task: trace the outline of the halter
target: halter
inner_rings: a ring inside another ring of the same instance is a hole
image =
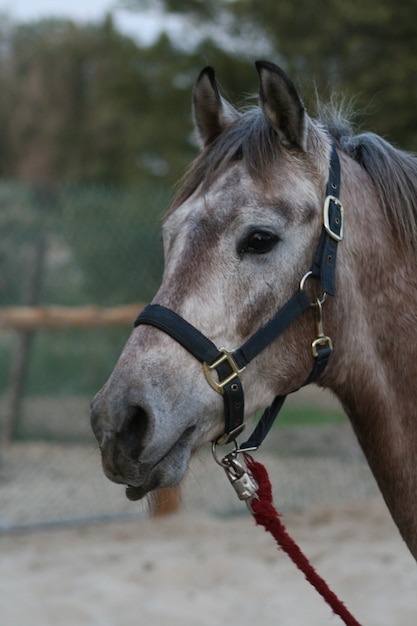
[[[267,323],[259,329],[236,350],[230,351],[223,347],[219,348],[197,329],[170,309],[157,304],[152,304],[145,307],[135,320],[134,327],[144,324],[156,327],[169,335],[179,343],[201,363],[208,383],[215,391],[223,396],[225,417],[225,432],[216,440],[216,444],[222,445],[234,440],[244,430],[244,397],[241,374],[248,364],[279,336],[309,307],[315,307],[317,336],[312,345],[314,364],[310,374],[303,387],[317,379],[325,369],[333,350],[331,339],[324,335],[322,320],[322,305],[327,295],[335,296],[335,271],[337,244],[343,239],[343,207],[339,200],[340,186],[340,162],[335,149],[332,145],[328,181],[326,187],[326,196],[322,213],[322,230],[318,246],[311,270],[302,278],[299,289]],[[258,448],[269,431],[287,396],[279,394],[264,412],[250,438],[239,446],[239,451],[254,450]],[[323,298],[312,303],[304,288],[306,281],[311,276],[319,278],[324,292]]]

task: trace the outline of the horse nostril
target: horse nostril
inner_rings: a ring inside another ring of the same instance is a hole
[[[145,409],[136,405],[131,405],[128,409],[128,416],[122,428],[118,434],[118,437],[122,440],[125,453],[132,458],[138,458],[145,445],[145,439],[149,424],[149,419]]]

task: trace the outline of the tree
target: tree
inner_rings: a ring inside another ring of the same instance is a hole
[[[247,35],[252,32],[270,48],[271,59],[281,64],[302,87],[302,93],[310,100],[314,100],[316,87],[321,98],[328,99],[333,91],[354,99],[361,123],[408,149],[417,149],[417,126],[415,122],[417,106],[417,40],[415,26],[417,11],[417,0],[400,3],[390,0],[371,0],[367,2],[338,0],[319,0],[301,5],[288,0],[255,2],[251,0],[236,0],[229,2],[214,0],[208,3],[197,0],[160,0],[166,12],[181,14],[189,25],[201,24],[212,32],[223,32],[223,38],[218,37],[216,41],[227,41],[229,48],[244,41],[248,43],[246,58],[251,54],[251,43]],[[146,6],[148,0],[124,0],[133,9]]]
[[[283,66],[297,84],[309,110],[314,113],[315,90],[325,102],[333,91],[354,100],[360,125],[381,134],[404,148],[417,149],[417,128],[415,118],[417,107],[417,39],[414,26],[417,0],[410,0],[400,5],[391,0],[352,1],[320,0],[300,6],[288,1],[218,0],[160,0],[161,6],[182,16],[188,36],[181,42],[164,32],[151,46],[144,47],[116,30],[110,16],[98,25],[82,26],[66,21],[49,20],[14,26],[4,19],[0,31],[0,175],[4,178],[46,183],[55,181],[123,184],[162,181],[170,185],[179,178],[197,150],[192,134],[191,111],[191,89],[199,71],[207,64],[215,66],[227,97],[235,104],[240,104],[248,92],[257,92],[258,85],[252,62],[257,58],[266,57]],[[125,0],[133,9],[149,4],[149,0]]]
[[[174,48],[165,35],[152,48],[141,48],[131,39],[115,31],[111,18],[107,18],[101,26],[79,26],[67,21],[46,21],[20,26],[0,35],[3,54],[0,61],[0,174],[5,178],[48,184],[55,182],[99,182],[123,184],[140,182],[164,178],[170,182],[176,180],[193,154],[194,149],[190,137],[190,87],[192,83],[187,54]]]
[[[129,118],[126,111],[121,111],[115,98],[109,97],[116,91],[114,84],[123,73],[124,67],[131,67],[127,61],[132,55],[133,42],[125,40],[114,31],[111,22],[107,21],[100,27],[78,27],[68,21],[43,21],[34,24],[17,26],[11,33],[6,50],[0,78],[1,92],[8,95],[2,101],[2,119],[9,121],[2,130],[1,143],[8,146],[8,153],[4,155],[1,169],[3,176],[27,181],[49,183],[56,180],[75,181],[109,180],[122,183],[126,176],[128,155],[124,144],[126,137],[130,137]]]

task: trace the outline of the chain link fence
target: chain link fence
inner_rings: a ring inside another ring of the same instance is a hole
[[[169,190],[151,187],[126,189],[98,187],[89,188],[71,187],[37,188],[3,183],[0,187],[0,303],[2,307],[16,305],[116,306],[124,303],[149,301],[159,284],[162,272],[161,217],[169,202]],[[90,397],[103,383],[129,332],[129,328],[67,329],[42,329],[27,333],[1,332],[0,389],[3,415],[13,361],[23,340],[31,343],[26,348],[25,379],[21,391],[21,405],[13,422],[12,439],[47,437],[63,442],[86,436],[74,408],[74,398]],[[74,413],[73,420],[61,419],[56,410],[48,410],[49,402],[55,402],[58,396],[63,413]]]
[[[5,528],[73,518],[111,515],[127,510],[124,501],[107,488],[101,476],[99,458],[89,424],[89,401],[108,376],[131,330],[126,326],[106,328],[35,328],[23,331],[0,329],[0,431],[2,444],[0,450],[0,527]],[[163,187],[84,187],[70,186],[36,187],[2,182],[0,186],[0,307],[59,305],[69,307],[84,305],[111,307],[134,302],[149,302],[160,282],[163,264],[161,233],[161,218],[169,203],[170,190]],[[68,484],[68,477],[72,477],[71,498],[63,484]]]

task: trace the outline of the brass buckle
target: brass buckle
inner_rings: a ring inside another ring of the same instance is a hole
[[[311,344],[313,357],[317,358],[319,354],[319,348],[322,347],[326,347],[326,346],[331,350],[333,350],[333,346],[331,338],[327,336],[323,336],[315,339]]]
[[[342,241],[343,237],[343,225],[344,211],[343,206],[338,198],[332,195],[328,195],[325,200],[323,208],[322,217],[322,222],[326,232],[333,240],[338,242]],[[340,218],[341,222],[339,232],[337,233],[333,231],[330,225],[330,221],[329,210],[331,201],[338,206],[340,210]]]
[[[203,361],[203,367],[206,378],[209,384],[217,393],[221,394],[225,393],[223,387],[236,378],[240,378],[240,373],[246,368],[244,367],[240,369],[235,361],[231,352],[222,347],[218,350],[223,354],[210,365]],[[213,372],[219,365],[226,361],[233,372],[222,381],[216,381],[213,376]]]

